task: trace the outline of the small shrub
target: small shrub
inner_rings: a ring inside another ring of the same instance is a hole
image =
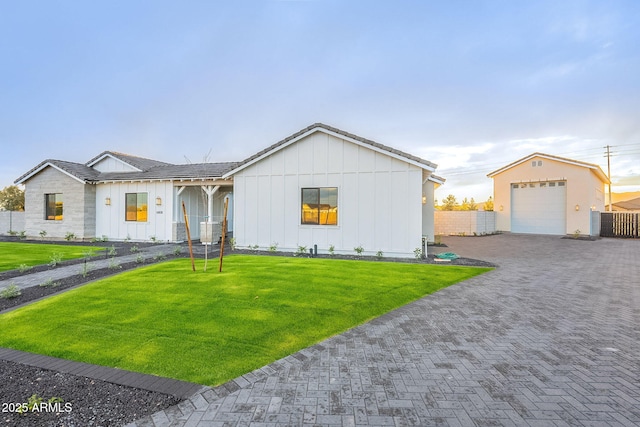
[[[109,263],[108,268],[114,270],[120,269],[122,268],[118,261],[113,258],[111,258]]]
[[[296,252],[295,253],[296,256],[306,255],[307,253],[307,247],[305,246],[298,246],[298,248]]]
[[[138,253],[140,250],[138,246],[137,245],[133,245],[130,249],[130,252],[133,253]]]
[[[328,251],[330,255],[330,256],[334,256],[335,254],[335,246],[332,244],[331,244],[328,249]]]
[[[573,238],[576,239],[578,239],[581,235],[581,231],[580,229],[576,229],[573,234]]]
[[[269,252],[276,252],[277,250],[278,244],[277,242],[270,245],[269,250]]]
[[[41,287],[52,288],[54,288],[60,285],[59,284],[58,282],[54,282],[52,278],[49,278],[44,282],[38,285]]]
[[[85,250],[87,251],[83,251],[83,259],[85,260],[89,260],[93,257],[94,253],[94,252],[90,250]]]
[[[434,243],[437,245],[441,245],[442,243],[442,236],[440,235],[435,235],[434,238]]]
[[[76,236],[75,234],[71,232],[67,232],[64,239],[67,241],[75,240]]]
[[[6,233],[9,234],[11,236],[17,236],[18,234],[18,232],[13,230],[10,230]]]
[[[154,235],[150,236],[149,235],[149,239],[150,239],[152,243],[158,243],[158,240],[156,236]]]
[[[39,408],[44,401],[44,398],[37,395],[38,394],[34,394],[29,397],[25,405],[20,405],[17,412],[21,414],[25,414],[31,412],[38,412],[37,408]],[[49,404],[62,403],[65,401],[61,398],[55,396],[48,399],[47,402]]]
[[[253,251],[257,251],[259,249],[259,245],[257,244],[256,244],[252,246],[249,246],[249,249]]]
[[[141,255],[137,255],[135,262],[139,264],[144,263],[144,257]]]
[[[40,236],[43,240],[46,237],[47,233],[47,231],[45,230],[41,230],[39,233]]]
[[[62,253],[52,253],[50,257],[50,261],[48,265],[53,268],[57,266],[62,261],[62,257],[63,257]]]
[[[363,252],[364,252],[364,248],[360,245],[360,246],[354,248],[356,255],[359,259],[361,257]]]
[[[173,250],[173,254],[176,256],[178,256],[182,253],[182,249],[181,247],[177,247]]]
[[[383,251],[379,250],[378,252],[377,250],[376,257],[378,259],[382,259],[383,257]]]
[[[230,248],[232,251],[236,249],[236,239],[232,237],[229,241]]]
[[[32,269],[33,267],[23,263],[19,265],[18,269],[20,273],[24,273]]]
[[[416,259],[422,259],[423,255],[423,252],[421,248],[417,247],[418,248],[415,248],[413,252]]]
[[[113,257],[115,257],[117,255],[117,251],[114,245],[112,245],[111,248],[108,249],[108,256]]]
[[[159,261],[163,261],[167,259],[167,256],[164,254],[159,254],[153,257],[154,261],[158,262]]]
[[[21,291],[19,287],[16,284],[12,284],[0,290],[0,298],[7,299],[15,298],[21,295]]]
[[[90,265],[85,262],[81,268],[80,273],[84,279],[85,278],[88,276],[88,275],[91,269]]]
[[[20,231],[18,234],[19,239],[21,240],[25,240],[27,236],[26,233],[26,231]]]

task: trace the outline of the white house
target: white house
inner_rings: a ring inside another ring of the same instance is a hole
[[[111,239],[181,241],[185,239],[185,225],[182,207],[184,201],[193,238],[200,238],[200,224],[220,223],[224,198],[230,199],[229,225],[238,247],[269,247],[277,244],[279,250],[296,251],[300,247],[317,247],[319,252],[354,253],[354,248],[363,247],[365,255],[381,251],[387,256],[412,256],[415,249],[421,247],[423,237],[432,242],[434,233],[434,188],[445,181],[433,174],[437,166],[428,161],[323,124],[313,124],[241,162],[177,165],[106,151],[84,164],[47,159],[19,178],[16,183],[25,185],[26,233],[33,237],[43,230],[51,237],[63,238],[69,232],[82,239],[105,236]]]

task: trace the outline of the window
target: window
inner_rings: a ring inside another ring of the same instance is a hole
[[[564,181],[560,181],[559,183],[558,181],[558,186],[565,186],[565,182]]]
[[[126,204],[126,211],[125,215],[126,221],[147,222],[147,201],[148,197],[147,193],[125,193]]]
[[[63,220],[63,201],[61,192],[54,194],[45,194],[45,220]]]
[[[323,188],[301,188],[301,224],[332,225],[337,225],[337,215],[338,189],[335,187],[327,187]]]

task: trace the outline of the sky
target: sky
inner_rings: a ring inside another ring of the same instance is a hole
[[[640,1],[564,0],[447,0],[361,0],[117,1],[0,1],[0,188],[5,187],[43,160],[50,158],[84,163],[106,149],[173,163],[239,161],[311,124],[321,122],[437,163],[436,174],[448,180],[435,193],[440,200],[449,194],[482,202],[492,195],[492,181],[486,174],[536,151],[598,164],[608,173],[604,147],[610,145],[613,192],[640,191],[640,25]]]

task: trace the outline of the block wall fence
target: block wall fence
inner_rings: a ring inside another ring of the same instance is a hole
[[[463,234],[467,235],[482,234],[490,234],[496,232],[496,217],[495,212],[491,211],[435,211],[435,235],[458,235]]]

